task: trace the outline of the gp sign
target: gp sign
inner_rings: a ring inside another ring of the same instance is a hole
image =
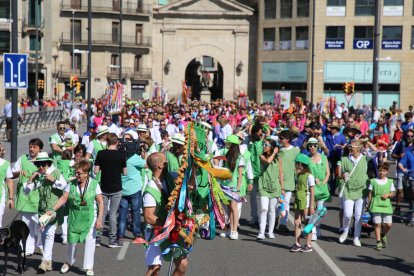
[[[373,41],[371,40],[359,40],[355,39],[353,44],[353,48],[356,49],[363,49],[361,50],[369,49],[373,49]]]

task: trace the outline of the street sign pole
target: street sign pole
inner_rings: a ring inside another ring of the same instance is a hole
[[[18,120],[18,89],[11,89],[12,105],[12,122],[11,145],[11,162],[15,162],[17,159],[17,134],[18,130],[17,126]],[[12,52],[14,53],[18,53],[18,1],[11,1],[12,9]]]

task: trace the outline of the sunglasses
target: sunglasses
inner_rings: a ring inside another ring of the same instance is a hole
[[[66,128],[64,127],[60,127],[57,129],[62,130],[66,130]]]
[[[266,143],[262,146],[265,147],[271,147],[271,144],[268,144]]]
[[[44,167],[49,165],[49,162],[36,162],[35,165],[37,168]]]
[[[162,123],[159,125],[164,126],[165,126],[165,123]]]
[[[312,144],[307,146],[309,147],[307,148],[318,148],[318,145],[316,144]]]
[[[407,135],[407,138],[413,138],[414,136],[414,135]]]
[[[81,172],[77,171],[76,173],[75,171],[75,175],[79,175],[88,174],[85,172]]]
[[[348,123],[354,123],[354,121],[348,121]]]

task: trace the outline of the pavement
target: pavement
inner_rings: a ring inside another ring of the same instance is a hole
[[[328,212],[321,225],[322,236],[318,241],[313,243],[314,251],[310,253],[292,253],[288,251],[294,242],[293,231],[286,235],[275,231],[276,238],[257,241],[258,225],[252,227],[247,224],[250,212],[249,203],[244,204],[240,221],[239,240],[235,241],[218,237],[211,241],[197,239],[192,252],[189,256],[189,266],[187,275],[227,275],[231,276],[250,275],[395,275],[414,275],[414,265],[412,256],[414,228],[403,224],[395,216],[393,227],[388,235],[389,247],[380,251],[373,249],[376,243],[373,232],[370,236],[361,237],[362,247],[353,247],[351,238],[344,244],[338,244],[338,198],[334,197],[332,202],[328,204]],[[103,246],[96,248],[94,269],[96,275],[144,275],[146,269],[143,245],[131,244],[132,235],[128,232],[122,248],[110,248],[104,245],[108,244],[108,238],[103,237]],[[61,244],[58,234],[54,245],[53,266],[53,271],[46,274],[57,275],[65,259],[66,254],[65,245]],[[82,269],[84,245],[79,245],[77,252],[77,261],[67,275],[85,275]],[[28,258],[26,270],[23,275],[35,275],[41,259],[40,255],[36,254]],[[18,155],[27,151],[27,146],[29,139],[36,136],[19,136]],[[16,211],[7,209],[3,221],[6,226],[15,217]],[[15,255],[10,255],[8,275],[17,275],[13,268],[16,260]],[[35,135],[47,143],[47,138],[54,130],[46,130]],[[167,275],[169,263],[165,263],[159,275]],[[289,228],[293,230],[293,225],[290,219]],[[44,149],[51,149],[46,144]],[[61,233],[59,227],[57,233]]]

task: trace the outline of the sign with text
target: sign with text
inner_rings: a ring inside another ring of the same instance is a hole
[[[373,40],[371,39],[354,39],[353,44],[353,49],[373,49]]]
[[[345,16],[346,12],[345,6],[327,6],[326,12],[326,16]]]
[[[384,6],[383,9],[383,16],[403,16],[403,6]]]
[[[262,81],[265,82],[275,83],[278,82],[290,82],[303,83],[307,82],[307,62],[262,62]]]
[[[397,50],[402,49],[402,40],[382,40],[382,49],[391,50]]]
[[[327,39],[325,42],[325,49],[344,49],[345,47],[345,43],[344,39],[337,39],[333,40],[331,39]]]

